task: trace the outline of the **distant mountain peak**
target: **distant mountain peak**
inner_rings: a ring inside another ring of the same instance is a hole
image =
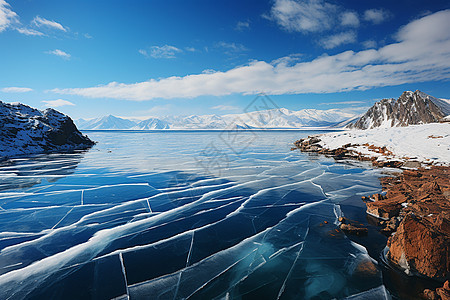
[[[363,129],[368,129],[378,127],[395,127],[438,122],[450,114],[450,101],[436,98],[420,91],[416,90],[415,92],[410,91],[406,91],[397,99],[384,99],[376,103],[358,120],[354,123],[347,126],[350,128]]]

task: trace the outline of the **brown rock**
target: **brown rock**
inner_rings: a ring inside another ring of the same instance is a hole
[[[367,213],[368,213],[379,218],[388,219],[389,219],[398,215],[402,207],[401,203],[398,203],[395,199],[394,201],[389,199],[390,200],[387,200],[371,202],[366,203],[367,209]]]
[[[424,299],[431,300],[437,300],[439,299],[437,293],[434,291],[429,289],[425,289],[423,292]]]
[[[438,288],[437,290],[436,288],[436,293],[439,297],[440,295],[440,299],[445,300],[450,300],[450,291],[448,290],[443,289],[445,288]]]
[[[412,215],[413,214],[407,214],[398,227],[397,232],[389,238],[388,243],[389,250],[388,254],[388,258],[393,262],[404,269],[408,272],[412,271],[438,280],[445,280],[449,274],[450,264],[450,239],[446,236],[436,231],[431,224]]]
[[[363,260],[365,261],[360,262],[355,269],[355,273],[358,275],[367,276],[372,276],[377,274],[378,273],[378,269],[377,268],[372,261],[368,260]]]
[[[371,198],[375,201],[379,201],[385,199],[385,197],[383,195],[379,194],[373,194]]]
[[[340,229],[346,233],[350,234],[359,235],[367,235],[368,231],[368,229],[367,228],[359,227],[349,224],[342,223],[340,226]]]

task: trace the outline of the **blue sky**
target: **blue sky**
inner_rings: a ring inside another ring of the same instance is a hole
[[[258,93],[265,93],[280,107],[296,110],[307,108],[327,109],[338,108],[357,111],[365,108],[382,98],[397,97],[405,90],[419,89],[436,97],[450,98],[450,3],[446,1],[397,1],[249,0],[140,1],[132,0],[86,1],[0,0],[0,100],[7,102],[21,102],[38,108],[53,107],[75,118],[92,118],[110,114],[127,117],[192,114],[221,114],[241,112]]]

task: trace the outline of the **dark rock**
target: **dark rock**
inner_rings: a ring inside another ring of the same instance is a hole
[[[41,111],[22,104],[8,104],[0,101],[0,157],[8,157],[31,154],[70,151],[88,148],[95,144],[88,137],[83,135],[76,127],[71,118],[53,109],[48,109]]]

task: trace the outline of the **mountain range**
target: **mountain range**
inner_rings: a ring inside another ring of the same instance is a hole
[[[216,114],[208,115],[173,116],[155,117],[140,121],[136,120],[123,118],[111,115],[89,120],[81,119],[74,120],[79,129],[90,130],[143,130],[166,129],[229,129],[240,128],[255,129],[259,128],[270,129],[285,128],[289,129],[307,127],[343,127],[348,120],[353,120],[357,115],[337,109],[322,110],[312,109],[306,109],[298,111],[293,111],[283,108],[279,108],[239,114],[217,115]]]
[[[436,98],[417,90],[416,92],[406,91],[397,99],[384,99],[374,104],[365,114],[361,115],[338,109],[321,110],[315,109],[306,109],[298,111],[293,111],[283,108],[264,110],[238,114],[216,115],[199,115],[154,117],[144,120],[134,120],[110,115],[95,119],[86,120],[82,119],[75,120],[75,124],[82,130],[157,130],[184,129],[233,129],[237,128],[250,129],[289,129],[318,127],[323,128],[341,128],[368,129],[378,127],[395,127],[438,122],[449,118],[450,112],[450,100]]]

